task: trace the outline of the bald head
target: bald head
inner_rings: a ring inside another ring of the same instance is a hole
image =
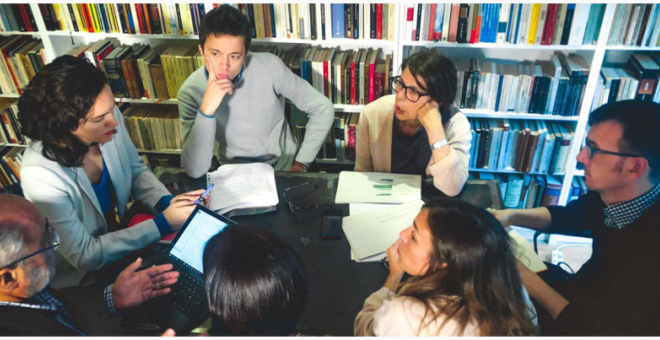
[[[0,210],[3,214],[0,214],[0,233],[10,229],[20,230],[26,239],[26,241],[38,238],[43,232],[42,226],[45,225],[45,220],[38,210],[31,202],[19,196],[3,194],[0,194]]]

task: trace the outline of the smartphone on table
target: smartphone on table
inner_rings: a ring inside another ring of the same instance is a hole
[[[331,209],[324,211],[321,222],[320,235],[321,239],[328,240],[336,240],[341,239],[342,233],[343,233],[342,228],[343,211],[339,209]]]

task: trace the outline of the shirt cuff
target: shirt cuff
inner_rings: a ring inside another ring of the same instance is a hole
[[[199,109],[198,112],[200,114],[204,117],[212,119],[215,119],[216,117],[215,113],[212,115],[205,114],[205,113],[200,110],[202,109]]]
[[[115,317],[120,315],[120,314],[117,310],[114,305],[112,293],[113,284],[107,286],[104,291],[104,303],[106,310],[106,311],[110,317]]]
[[[154,223],[155,222],[161,236],[162,237],[163,237],[173,232],[173,230],[166,218],[165,218],[163,213],[159,213],[154,219]]]
[[[160,213],[167,209],[169,206],[171,201],[174,197],[174,195],[165,195],[158,201],[155,207],[156,211]]]

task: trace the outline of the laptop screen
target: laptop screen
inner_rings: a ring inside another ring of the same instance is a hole
[[[196,209],[191,216],[178,237],[170,253],[171,254],[197,271],[203,274],[203,252],[206,245],[209,240],[225,228],[228,224],[219,219],[215,216],[204,210],[200,209]]]

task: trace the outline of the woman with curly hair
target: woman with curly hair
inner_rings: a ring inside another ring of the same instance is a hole
[[[355,323],[355,335],[400,336],[489,336],[534,335],[536,314],[531,302],[523,288],[511,246],[512,242],[502,225],[488,212],[461,201],[445,198],[433,200],[425,205],[415,219],[413,225],[400,233],[400,239],[387,250],[390,272],[383,287],[366,299],[363,310],[358,314]],[[412,276],[401,284],[404,273]]]
[[[127,132],[124,122],[103,72],[86,61],[70,56],[62,56],[47,65],[29,83],[19,101],[19,120],[23,133],[32,140],[25,151],[21,171],[21,185],[26,198],[34,203],[59,235],[61,241],[56,259],[57,274],[51,285],[57,287],[78,285],[87,271],[99,269],[131,252],[142,248],[181,227],[194,208],[193,203],[201,193],[201,190],[173,197],[143,163]],[[128,198],[131,194],[139,201],[159,212],[155,219],[142,222],[130,228],[121,228],[119,221],[126,215]]]

